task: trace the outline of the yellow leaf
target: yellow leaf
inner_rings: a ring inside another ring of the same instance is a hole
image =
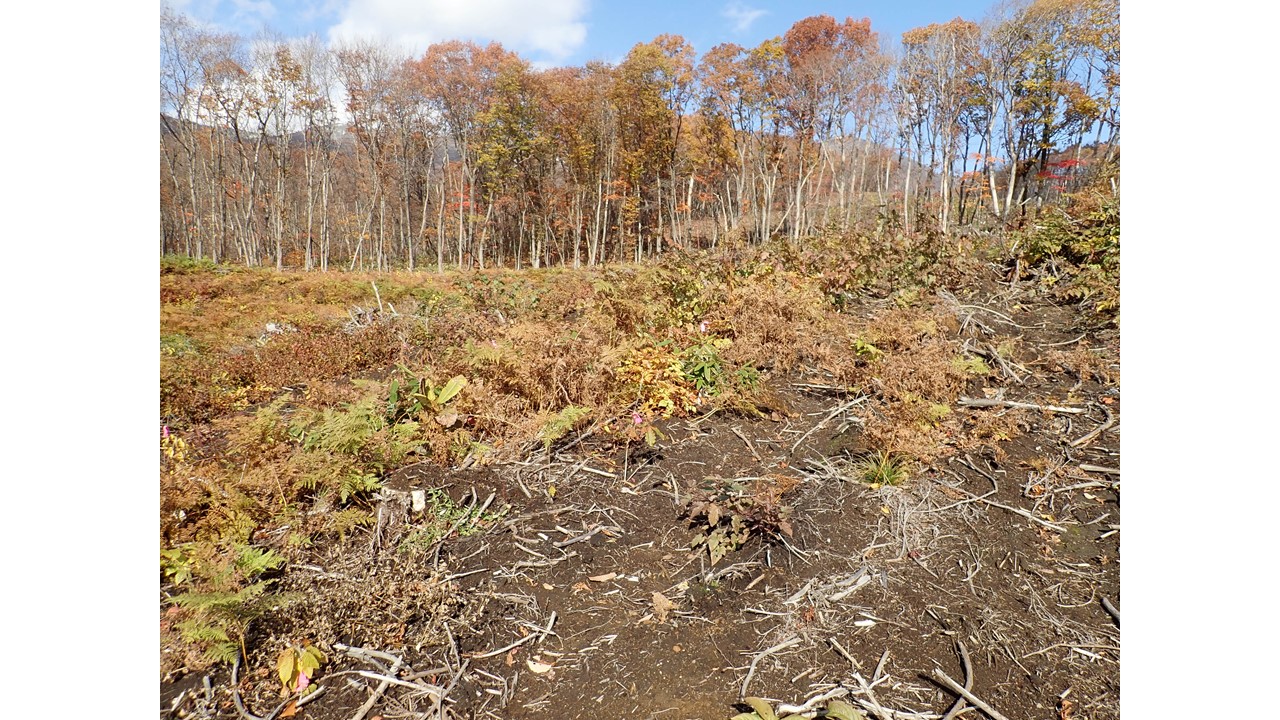
[[[309,652],[304,651],[298,659],[298,665],[299,673],[304,674],[310,677],[319,669],[320,665],[319,659]]]
[[[282,652],[278,659],[278,671],[281,681],[287,690],[295,676],[296,668],[296,655],[293,648],[289,648]]]
[[[308,655],[314,658],[318,666],[326,661],[325,654],[315,646],[308,645],[303,652],[304,655]]]
[[[776,720],[776,716],[768,702],[762,698],[754,697],[748,697],[743,700],[747,704],[764,720]]]

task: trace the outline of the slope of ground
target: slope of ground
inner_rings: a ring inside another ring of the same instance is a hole
[[[987,283],[984,291],[932,291],[905,299],[850,301],[842,315],[860,340],[853,369],[821,357],[764,373],[771,394],[756,417],[725,411],[653,421],[656,443],[604,431],[598,422],[487,463],[460,456],[452,463],[404,458],[369,501],[370,520],[324,542],[290,548],[288,523],[261,524],[253,541],[287,552],[290,560],[270,577],[282,601],[248,623],[234,692],[225,666],[211,671],[172,661],[161,687],[162,717],[305,716],[315,718],[391,717],[726,718],[749,707],[736,704],[749,695],[811,714],[838,697],[876,718],[938,718],[958,701],[938,670],[1006,717],[1113,718],[1119,714],[1119,334],[1054,304],[1034,287]],[[313,678],[320,692],[298,709],[281,696],[276,655],[304,639],[325,651],[327,660]],[[948,403],[928,384],[954,384]],[[414,491],[431,501],[414,510]]]

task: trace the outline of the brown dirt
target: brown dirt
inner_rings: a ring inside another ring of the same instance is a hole
[[[944,459],[915,469],[900,486],[873,487],[857,480],[852,464],[867,448],[857,422],[865,408],[855,405],[792,446],[852,395],[818,367],[768,379],[789,412],[761,420],[721,414],[667,423],[657,449],[617,445],[593,434],[518,462],[459,471],[421,464],[400,469],[389,479],[378,525],[285,570],[278,585],[305,598],[253,625],[241,691],[254,714],[265,715],[280,702],[273,655],[287,638],[308,637],[330,653],[318,681],[327,691],[297,715],[324,720],[351,718],[378,683],[342,671],[378,668],[340,652],[335,642],[390,654],[404,661],[400,679],[432,669],[419,679],[449,689],[446,706],[455,718],[727,718],[747,707],[735,705],[754,657],[791,639],[796,642],[757,661],[746,694],[798,705],[811,697],[840,695],[875,715],[875,707],[938,718],[956,698],[930,678],[935,667],[964,683],[958,646],[969,652],[972,692],[1010,718],[1117,718],[1119,714],[1119,628],[1100,602],[1104,596],[1119,607],[1119,477],[1080,466],[1119,467],[1119,332],[1082,325],[1072,310],[1023,298],[1023,305],[989,296],[956,300],[954,342],[993,348],[1016,337],[1009,375],[996,368],[984,386],[1015,401],[1084,408],[1083,414],[957,407],[943,426],[954,438]],[[792,534],[757,534],[712,567],[705,549],[689,547],[696,531],[685,511],[689,499],[718,480],[761,477],[795,481],[783,499],[792,509]],[[480,504],[492,494],[488,519],[437,547],[411,540],[428,521],[404,508],[406,494],[415,489],[446,491],[456,504]],[[225,674],[216,674],[207,698],[199,675],[170,679],[161,686],[162,717],[236,717]],[[367,717],[435,717],[431,697],[392,685]],[[1116,423],[1080,448],[1069,445],[1108,420]],[[994,503],[1023,510],[1064,530],[1052,530]],[[984,383],[973,379],[964,395],[981,397]],[[178,713],[167,711],[184,690]],[[568,542],[601,526],[588,540]]]

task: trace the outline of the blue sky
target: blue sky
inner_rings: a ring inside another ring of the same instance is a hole
[[[805,0],[652,0],[645,2],[602,0],[168,0],[172,6],[199,22],[252,38],[264,26],[288,38],[314,34],[332,42],[353,38],[388,39],[416,56],[431,42],[455,38],[486,42],[494,39],[539,65],[579,65],[594,59],[617,63],[635,43],[648,41],[665,32],[683,35],[700,54],[723,41],[750,47],[785,32],[795,21],[811,15],[828,14],[838,19],[870,17],[873,29],[896,46],[903,31],[933,22],[944,22],[958,16],[980,22],[997,0],[876,0],[868,2]]]

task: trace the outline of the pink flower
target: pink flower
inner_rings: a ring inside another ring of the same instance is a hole
[[[170,433],[167,425],[162,425],[162,439],[167,439]]]
[[[700,323],[699,327],[699,331],[705,334],[708,330],[709,326],[708,322],[704,320]]]
[[[310,679],[307,674],[299,672],[296,690],[298,693],[303,691],[310,685]]]
[[[640,413],[636,412],[633,415],[633,420],[634,424],[638,426],[644,424],[644,417]]]

